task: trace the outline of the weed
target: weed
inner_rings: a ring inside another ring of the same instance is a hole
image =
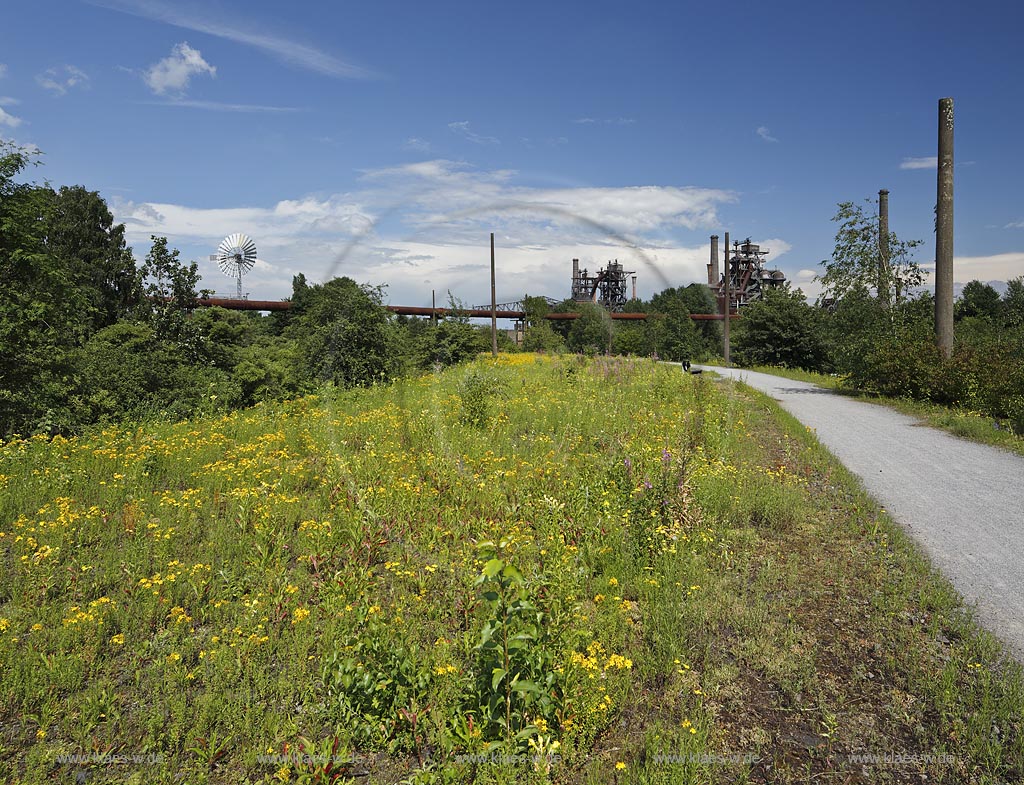
[[[524,748],[526,740],[539,732],[538,724],[556,724],[558,711],[563,707],[563,691],[555,666],[555,642],[550,636],[545,613],[531,596],[525,579],[516,567],[499,557],[499,553],[510,544],[506,539],[497,544],[487,541],[478,544],[478,549],[485,564],[476,582],[487,605],[488,613],[473,651],[475,677],[470,698],[466,705],[467,714],[477,714],[484,741],[503,740],[509,749]]]

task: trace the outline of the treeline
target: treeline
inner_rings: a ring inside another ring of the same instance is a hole
[[[826,261],[820,279],[825,288],[816,306],[809,304],[799,290],[781,289],[746,307],[736,326],[733,357],[743,365],[774,365],[842,375],[847,385],[858,390],[928,401],[978,412],[1008,421],[1014,430],[1024,434],[1024,276],[1010,280],[1002,297],[992,285],[975,280],[966,285],[954,306],[955,340],[951,358],[942,357],[934,337],[934,299],[932,293],[919,289],[924,275],[911,257],[919,241],[905,242],[890,233],[888,264],[880,266],[878,226],[874,216],[858,205],[843,203],[834,219],[839,225],[832,259]]]
[[[301,275],[294,277],[290,310],[269,315],[196,306],[203,293],[196,263],[184,263],[165,238],[155,236],[143,262],[138,264],[103,198],[81,186],[55,188],[18,180],[35,162],[31,153],[7,143],[0,146],[0,439],[13,435],[72,433],[92,424],[157,417],[178,418],[223,411],[311,392],[326,384],[348,387],[386,382],[401,375],[462,362],[490,349],[490,326],[476,326],[459,314],[439,321],[394,316],[382,304],[382,289],[340,278],[312,285]],[[543,298],[529,298],[525,350],[593,352],[609,351],[674,359],[699,358],[714,350],[721,338],[717,324],[693,325],[689,312],[710,312],[714,305],[705,286],[663,291],[649,303],[633,302],[630,308],[658,314],[645,322],[613,323],[598,306],[563,304],[557,309],[583,312],[579,320],[552,322],[543,318],[549,307]],[[498,334],[502,351],[518,350],[504,330]]]
[[[196,306],[203,292],[196,263],[183,263],[164,237],[157,237],[139,265],[102,197],[80,186],[58,188],[17,180],[35,162],[29,152],[0,142],[0,436],[71,433],[93,424],[153,417],[178,418],[223,411],[312,392],[327,384],[348,387],[386,382],[403,375],[462,362],[490,349],[490,327],[471,324],[452,297],[449,317],[436,321],[392,315],[382,304],[383,290],[343,278],[312,285],[301,274],[293,279],[292,308],[269,315]],[[732,355],[742,365],[777,365],[838,374],[857,389],[963,407],[1008,420],[1018,432],[1024,432],[1024,276],[1010,281],[1003,296],[987,284],[972,280],[957,303],[953,357],[941,357],[932,334],[934,299],[920,288],[923,276],[911,256],[917,244],[890,234],[886,262],[881,266],[877,220],[862,207],[848,202],[839,207],[835,249],[820,278],[825,289],[815,306],[797,289],[770,290],[734,323]],[[662,291],[647,301],[631,301],[625,310],[649,314],[645,321],[612,320],[600,306],[565,301],[552,309],[542,297],[525,297],[525,351],[623,354],[696,361],[721,354],[721,322],[689,319],[691,313],[715,313],[717,304],[707,286],[694,284]],[[576,320],[548,320],[549,310],[579,312]],[[520,350],[504,330],[498,333],[501,351]]]

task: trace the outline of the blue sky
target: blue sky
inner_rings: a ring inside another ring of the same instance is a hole
[[[469,305],[489,299],[488,232],[496,232],[500,300],[532,294],[566,297],[572,256],[592,270],[614,257],[638,272],[640,295],[705,278],[709,234],[750,237],[771,249],[770,261],[811,294],[817,263],[832,251],[836,202],[869,198],[889,188],[892,227],[902,238],[924,240],[916,259],[927,266],[933,257],[937,100],[950,95],[956,100],[956,280],[1003,280],[1024,273],[1024,65],[1019,42],[1024,6],[1012,2],[692,3],[273,2],[134,0],[21,0],[7,9],[0,58],[0,135],[44,152],[35,178],[99,190],[125,225],[140,262],[151,234],[166,235],[185,258],[199,261],[205,286],[229,293],[235,287],[207,259],[223,236],[240,231],[254,237],[261,261],[243,283],[253,298],[284,298],[297,271],[316,281],[336,274],[386,286],[390,302],[421,305],[449,290]]]

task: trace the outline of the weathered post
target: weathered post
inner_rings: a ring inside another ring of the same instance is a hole
[[[726,367],[731,366],[730,355],[730,313],[731,309],[730,302],[731,295],[730,288],[730,278],[731,272],[730,265],[729,232],[725,232],[724,237],[724,269],[723,312],[724,316],[723,327],[723,356]]]
[[[437,321],[435,290],[432,290],[431,321],[432,325],[436,325]]]
[[[491,301],[492,357],[497,357],[496,305],[495,266],[494,232],[490,233],[490,259],[491,281]]]
[[[939,99],[938,123],[938,156],[937,179],[935,299],[935,331],[939,350],[945,358],[951,357],[953,344],[953,254],[954,232],[953,224],[954,152],[954,107],[952,98]]]
[[[879,301],[888,308],[890,293],[890,284],[889,261],[890,257],[889,240],[889,215],[888,190],[882,188],[879,192],[879,247],[877,291]]]

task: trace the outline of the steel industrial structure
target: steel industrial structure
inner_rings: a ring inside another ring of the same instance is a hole
[[[735,314],[744,306],[760,298],[765,290],[784,286],[786,276],[780,269],[770,270],[765,267],[764,257],[770,252],[747,239],[741,243],[735,241],[731,253],[726,241],[724,272],[719,273],[718,235],[711,235],[711,258],[708,266],[708,285],[716,297],[719,312],[723,311],[723,303],[728,298],[730,314]]]
[[[509,302],[496,304],[496,308],[499,312],[504,311],[525,311],[525,300],[518,300]],[[559,305],[561,301],[546,296],[538,298],[544,300],[548,306],[553,307]],[[488,314],[490,313],[490,305],[476,305],[470,310],[487,310]]]
[[[269,311],[287,311],[293,306],[290,300],[258,300],[215,297],[197,298],[196,307],[219,307],[232,310]],[[384,307],[392,313],[417,316],[427,316],[440,318],[453,317],[490,318],[492,314],[491,307],[458,309],[421,306],[388,305]],[[523,309],[507,309],[503,306],[496,311],[496,317],[504,319],[523,319],[527,315]],[[643,320],[647,318],[647,313],[610,313],[610,318],[618,320]],[[580,314],[575,312],[566,313],[548,313],[545,318],[552,320],[571,320],[579,318]],[[713,319],[722,317],[712,314],[695,314],[691,318],[702,319]]]
[[[608,263],[606,267],[599,269],[596,275],[590,276],[585,268],[581,270],[579,266],[579,259],[574,258],[571,288],[571,299],[577,302],[597,302],[611,312],[621,312],[627,301],[626,277],[633,275],[633,298],[636,299],[636,286],[635,271],[626,271],[617,260]]]
[[[626,277],[632,275],[632,299],[636,299],[636,273],[625,269],[617,260],[610,262],[593,276],[579,266],[579,259],[573,259],[571,299],[577,302],[593,302],[604,306],[613,320],[645,320],[649,316],[645,313],[622,312],[626,302]],[[434,319],[452,317],[515,319],[519,328],[526,317],[525,300],[519,300],[490,306],[480,305],[469,308],[444,308],[420,306],[386,305],[387,310],[400,315],[423,316]],[[233,310],[268,311],[285,311],[291,308],[292,302],[285,300],[252,300],[240,297],[232,298],[211,296],[197,299],[196,307],[220,307]],[[576,312],[550,312],[544,316],[550,320],[574,320],[581,316]],[[692,320],[722,320],[725,316],[720,312],[712,314],[690,314]],[[712,240],[712,257],[714,268],[717,274],[717,235]],[[748,241],[742,246],[748,252],[765,254]],[[562,301],[547,297],[542,297],[550,307],[560,305]],[[709,265],[709,282],[713,266]],[[734,308],[730,317],[737,317]]]

